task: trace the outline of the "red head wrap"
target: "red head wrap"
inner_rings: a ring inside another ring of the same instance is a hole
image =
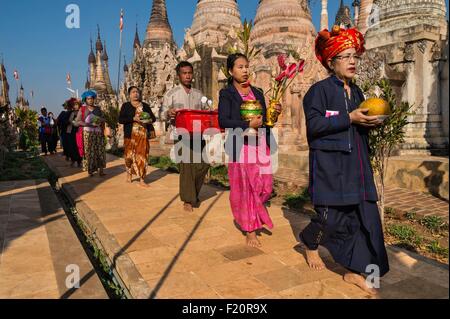
[[[76,103],[80,104],[81,106],[81,104],[80,100],[79,100],[75,98],[72,98],[66,101],[66,102],[68,106],[73,107],[74,107]]]
[[[365,52],[364,43],[364,37],[356,28],[348,29],[343,29],[336,25],[334,25],[331,32],[326,29],[320,31],[316,39],[315,48],[316,56],[318,59],[327,70],[331,70],[328,64],[328,59],[331,59],[343,51],[350,48],[355,48],[358,55]]]

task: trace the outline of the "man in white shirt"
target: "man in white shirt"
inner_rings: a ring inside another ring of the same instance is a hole
[[[175,125],[176,111],[180,109],[188,109],[201,110],[203,104],[201,100],[203,96],[202,92],[192,87],[193,75],[193,67],[188,61],[182,61],[177,65],[176,69],[180,84],[166,93],[164,97],[161,113],[161,119],[164,121],[170,120],[172,125]],[[193,143],[191,138],[190,143],[191,154],[189,163],[180,162],[180,197],[184,204],[184,209],[189,212],[193,212],[193,207],[197,207],[199,203],[198,197],[206,175],[209,169],[209,165],[203,162],[199,163],[193,163],[192,159],[194,158]],[[202,150],[204,146],[204,142],[202,139]]]

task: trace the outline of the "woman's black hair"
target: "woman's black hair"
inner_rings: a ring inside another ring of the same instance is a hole
[[[130,94],[133,89],[137,89],[140,95],[141,95],[141,90],[136,86],[130,86],[127,91],[129,96]]]
[[[233,78],[230,73],[230,71],[234,68],[235,64],[235,63],[239,58],[243,58],[247,60],[248,62],[248,60],[247,56],[241,53],[235,53],[230,55],[229,55],[227,59],[227,71],[229,76],[228,79],[228,84],[230,84],[230,86],[233,82]]]

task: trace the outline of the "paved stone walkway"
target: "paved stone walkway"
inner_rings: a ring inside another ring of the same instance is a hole
[[[431,195],[406,189],[388,186],[385,191],[386,201],[385,206],[393,208],[403,214],[409,212],[415,212],[417,217],[434,216],[440,217],[445,221],[449,222],[449,204],[446,200],[440,199]],[[280,169],[276,175],[276,180],[289,185],[296,185],[300,187],[307,187],[308,183],[308,174],[299,174],[297,170],[289,169]]]
[[[307,217],[292,212],[280,206],[272,205],[269,210],[275,225],[274,230],[261,233],[262,249],[252,249],[244,245],[245,237],[235,228],[229,206],[228,192],[209,186],[204,187],[201,194],[202,205],[192,213],[184,212],[178,196],[178,175],[151,168],[147,181],[152,186],[147,189],[125,183],[126,177],[122,159],[108,155],[107,177],[91,177],[75,168],[69,168],[66,162],[59,156],[46,157],[47,164],[59,175],[63,191],[74,200],[79,214],[101,242],[131,294],[136,298],[185,298],[189,299],[210,298],[370,298],[364,292],[342,280],[343,269],[333,262],[326,251],[322,251],[328,266],[328,270],[312,271],[307,265],[295,237],[309,221]],[[389,249],[389,253],[392,271],[382,280],[381,298],[448,298],[448,267],[424,259],[397,249]]]
[[[108,298],[104,289],[55,195],[47,181],[30,181],[22,181],[0,182],[0,298],[17,299],[29,298],[38,299],[96,298]],[[66,266],[74,264],[79,265],[81,284],[80,289],[70,291],[66,286]]]

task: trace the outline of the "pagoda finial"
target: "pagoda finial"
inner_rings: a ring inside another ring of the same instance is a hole
[[[149,23],[147,27],[147,31],[146,38],[144,44],[146,47],[150,45],[163,46],[164,44],[169,42],[171,45],[175,46],[173,38],[173,34],[168,18],[167,12],[166,1],[164,0],[153,0],[152,10],[150,19]]]
[[[141,47],[141,45],[138,32],[138,23],[136,23],[136,26],[135,37],[133,46],[134,48]]]
[[[98,36],[96,44],[96,50],[99,51],[103,51],[103,47],[100,34],[100,28],[98,24],[97,23],[98,35]]]
[[[88,63],[91,64],[95,64],[95,56],[93,50],[93,46],[92,35],[90,38],[90,53],[88,59]]]
[[[109,59],[106,48],[106,42],[104,39],[104,44],[103,46],[104,48],[102,56],[102,60],[104,61],[108,61]]]

